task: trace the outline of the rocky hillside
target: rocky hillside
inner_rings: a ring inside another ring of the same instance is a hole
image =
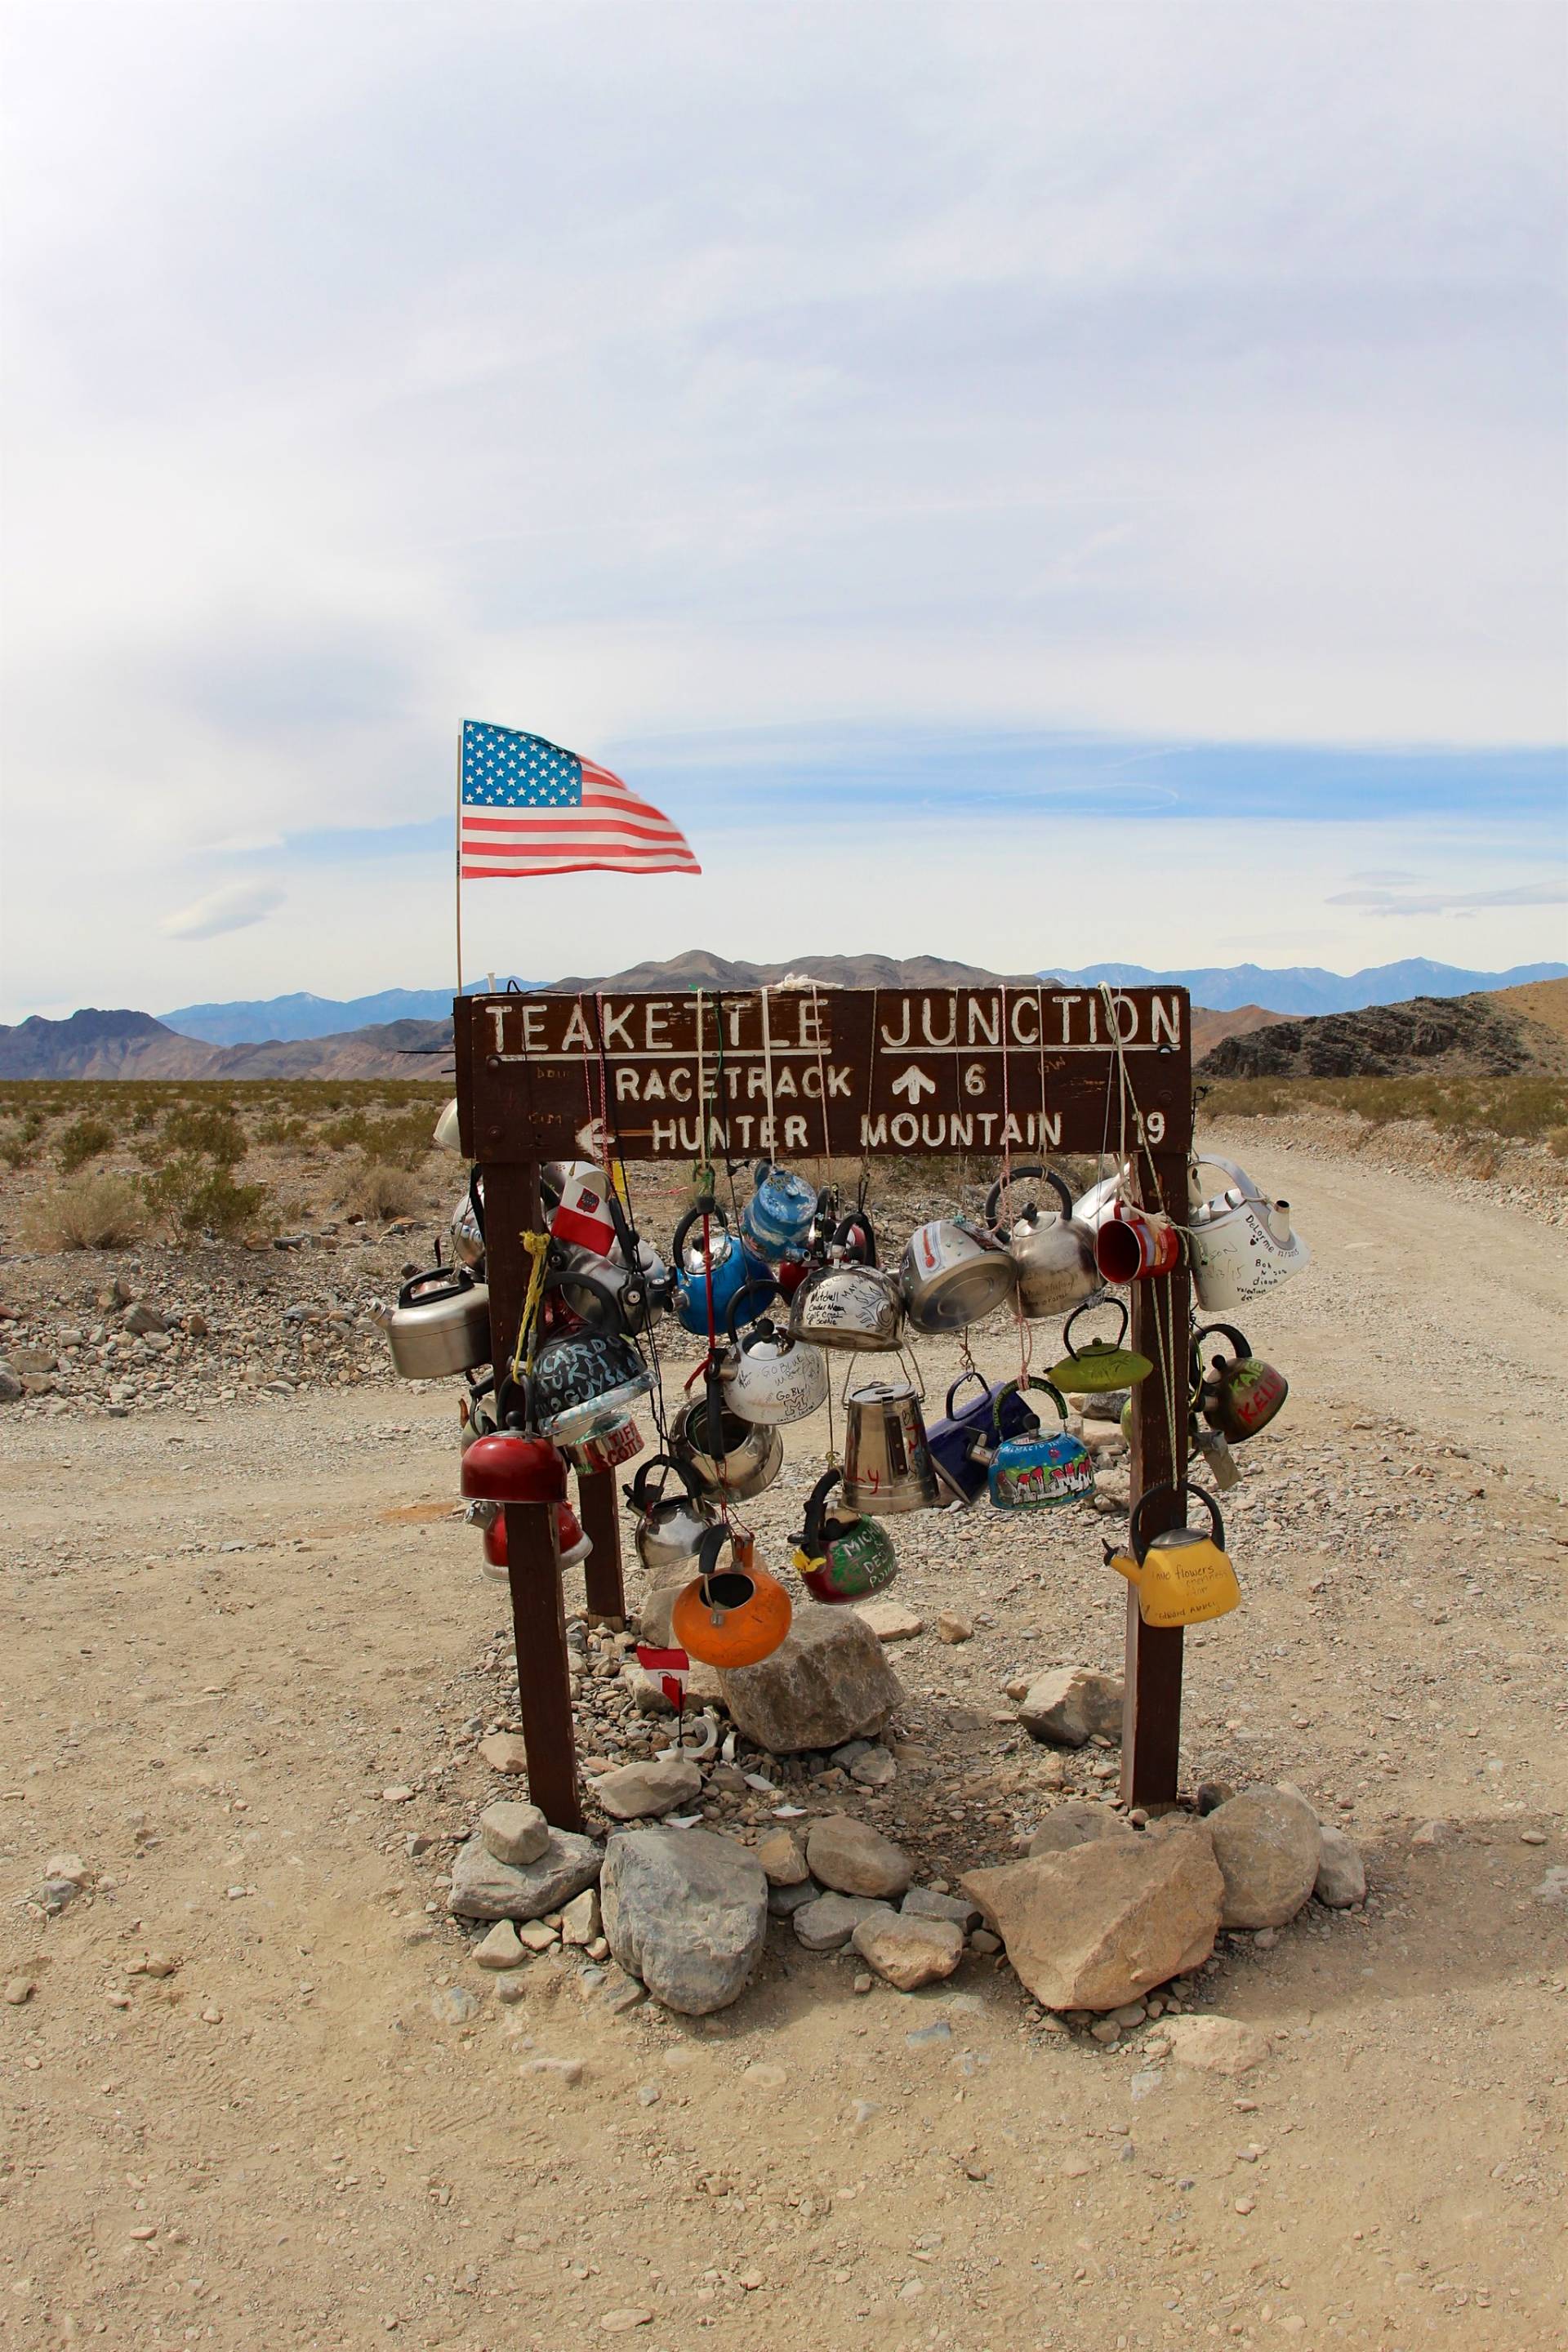
[[[1418,997],[1405,1003],[1323,1017],[1272,1024],[1220,1039],[1199,1064],[1199,1075],[1206,1078],[1402,1076],[1440,1073],[1453,1076],[1507,1076],[1525,1071],[1568,1068],[1568,982],[1550,982],[1500,994],[1479,993],[1451,999]]]

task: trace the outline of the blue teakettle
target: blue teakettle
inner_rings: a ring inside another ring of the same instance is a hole
[[[985,1489],[994,1413],[1000,1412],[1000,1435],[1005,1441],[1038,1429],[1038,1423],[1016,1383],[988,1385],[980,1372],[973,1369],[961,1374],[948,1390],[943,1417],[927,1431],[930,1454],[944,1495],[966,1504],[975,1502]],[[959,1391],[969,1381],[978,1383],[980,1394],[960,1409],[954,1409]]]
[[[742,1235],[763,1256],[774,1260],[801,1248],[810,1231],[817,1206],[817,1191],[804,1179],[772,1163],[762,1160],[755,1169],[755,1190],[741,1212],[740,1221]]]
[[[711,1200],[694,1203],[678,1224],[672,1244],[674,1280],[671,1303],[678,1320],[686,1330],[699,1337],[726,1332],[731,1306],[737,1303],[736,1328],[755,1319],[774,1297],[776,1286],[768,1263],[730,1229],[723,1209]],[[705,1256],[700,1233],[694,1249],[687,1249],[687,1238],[706,1215],[709,1221],[708,1245]]]
[[[1086,1447],[1065,1429],[1068,1413],[1065,1399],[1050,1382],[1035,1376],[1007,1386],[1016,1395],[1026,1388],[1042,1391],[1054,1400],[1063,1426],[1047,1436],[1036,1421],[1033,1432],[1004,1438],[1002,1428],[1003,1402],[1009,1391],[1005,1388],[993,1408],[994,1445],[988,1449],[989,1497],[994,1507],[1006,1510],[1058,1507],[1081,1500],[1094,1492],[1092,1462]]]

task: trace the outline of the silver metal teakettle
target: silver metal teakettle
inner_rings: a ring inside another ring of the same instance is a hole
[[[1002,1238],[1017,1268],[1020,1306],[1026,1319],[1043,1319],[1064,1314],[1098,1294],[1104,1286],[1097,1267],[1093,1228],[1074,1217],[1071,1192],[1062,1178],[1039,1163],[1030,1162],[1014,1167],[1005,1184],[1000,1178],[986,1197],[985,1216],[994,1227],[1002,1214],[1014,1220]],[[1060,1202],[1060,1213],[1043,1209],[1037,1202],[1029,1202],[1014,1214],[1010,1187],[1030,1178],[1048,1184]]]
[[[694,1476],[686,1465],[670,1454],[657,1454],[642,1465],[633,1483],[624,1489],[626,1499],[637,1514],[635,1543],[644,1569],[656,1582],[668,1571],[695,1558],[702,1540],[716,1522],[714,1507],[698,1492]],[[679,1490],[671,1494],[667,1485],[672,1473]]]
[[[904,1295],[898,1276],[878,1267],[868,1220],[862,1209],[844,1220],[834,1235],[830,1261],[808,1273],[792,1294],[789,1335],[830,1350],[850,1352],[885,1351],[899,1347],[905,1322]],[[865,1260],[842,1255],[850,1248],[866,1251]]]
[[[933,1507],[940,1497],[917,1391],[909,1382],[875,1382],[850,1392],[846,1399],[847,1427],[844,1470],[844,1500],[849,1510],[874,1517]]]
[[[900,1281],[909,1320],[915,1329],[926,1333],[955,1332],[982,1318],[1011,1297],[1018,1286],[1018,1268],[1001,1243],[991,1234],[979,1233],[952,1220],[932,1220],[915,1229],[900,1262]]]
[[[827,1361],[820,1348],[781,1332],[765,1315],[742,1332],[737,1327],[747,1299],[742,1290],[731,1304],[729,1342],[719,1369],[726,1410],[751,1423],[781,1427],[807,1418],[827,1402],[829,1385]]]
[[[682,1407],[669,1423],[669,1448],[674,1456],[691,1472],[700,1486],[729,1500],[746,1500],[763,1491],[776,1480],[784,1462],[784,1444],[776,1429],[742,1420],[729,1411],[719,1412],[717,1447],[710,1433],[710,1400],[701,1394]]]

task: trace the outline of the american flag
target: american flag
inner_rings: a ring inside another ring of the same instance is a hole
[[[459,871],[462,878],[513,878],[601,868],[641,873],[675,872],[699,874],[701,870],[682,834],[662,814],[630,791],[616,774],[535,735],[480,722],[464,721],[461,740]]]

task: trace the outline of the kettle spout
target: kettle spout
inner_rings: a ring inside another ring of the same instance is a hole
[[[1114,1550],[1108,1544],[1104,1549],[1104,1565],[1114,1569],[1136,1588],[1141,1584],[1142,1571],[1136,1560],[1128,1554]]]

